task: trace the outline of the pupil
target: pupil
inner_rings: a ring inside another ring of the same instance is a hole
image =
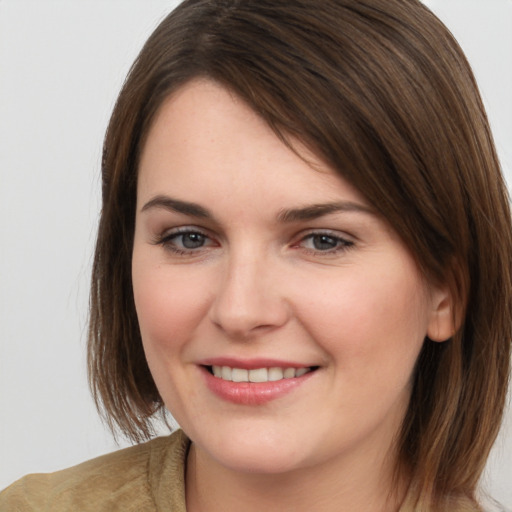
[[[336,239],[330,236],[326,235],[318,235],[313,238],[313,244],[316,250],[328,250],[336,247],[337,243]]]
[[[204,244],[204,235],[197,233],[189,233],[182,236],[182,242],[184,247],[188,249],[192,249],[200,247]]]

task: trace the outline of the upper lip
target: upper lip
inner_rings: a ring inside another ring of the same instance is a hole
[[[214,357],[199,361],[198,364],[202,366],[225,366],[233,368],[247,369],[247,370],[263,368],[270,368],[274,367],[279,368],[309,368],[315,365],[301,363],[294,361],[288,361],[279,359],[265,358],[259,358],[243,359],[231,357]]]

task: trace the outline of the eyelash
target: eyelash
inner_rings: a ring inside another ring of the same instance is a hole
[[[330,231],[323,231],[321,230],[308,233],[302,236],[297,242],[292,245],[293,248],[302,248],[310,254],[319,255],[334,255],[349,250],[355,243]],[[203,248],[212,246],[203,244],[193,248],[180,247],[176,245],[176,239],[181,238],[183,247],[183,237],[187,236],[195,236],[199,237],[204,241],[212,240],[210,236],[199,230],[187,227],[179,228],[171,232],[157,238],[154,243],[162,246],[167,250],[179,256],[185,256],[199,253]],[[335,245],[327,250],[323,250],[316,248],[304,247],[305,242],[310,241],[314,244],[316,239],[323,239],[323,243],[331,243]]]
[[[202,245],[195,248],[181,248],[176,245],[175,240],[181,237],[183,242],[183,237],[187,235],[195,235],[205,240],[212,240],[208,235],[201,231],[193,228],[183,227],[185,228],[178,228],[169,233],[162,235],[153,242],[158,245],[162,245],[165,249],[179,256],[183,255],[184,256],[193,254],[198,252],[206,246]]]
[[[315,231],[307,234],[300,239],[298,244],[294,246],[301,244],[309,240],[314,244],[316,238],[321,238],[329,240],[335,245],[331,249],[323,250],[316,248],[308,248],[304,247],[305,250],[313,254],[328,255],[334,255],[346,251],[355,245],[353,242],[334,233],[329,231]]]

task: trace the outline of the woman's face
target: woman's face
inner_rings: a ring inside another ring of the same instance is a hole
[[[402,421],[409,399],[413,369],[426,334],[441,340],[448,325],[447,298],[444,290],[426,285],[405,245],[357,191],[301,145],[296,146],[311,166],[280,142],[268,126],[242,101],[212,81],[192,81],[163,104],[149,134],[140,163],[133,265],[134,296],[147,361],[164,402],[205,459],[239,471],[282,472],[363,457],[376,461],[385,456]]]

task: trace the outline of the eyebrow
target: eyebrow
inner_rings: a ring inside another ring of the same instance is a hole
[[[329,214],[344,212],[352,212],[369,214],[374,215],[375,211],[368,206],[362,204],[349,201],[334,202],[315,204],[297,208],[281,210],[277,216],[278,222],[287,223],[291,223],[301,221],[313,220]],[[150,200],[141,208],[141,212],[154,208],[159,208],[203,219],[215,219],[209,210],[196,203],[175,199],[168,196],[158,195]]]
[[[329,214],[344,212],[355,212],[375,215],[375,211],[368,206],[362,204],[349,201],[343,201],[339,202],[335,202],[311,205],[300,208],[281,210],[277,217],[280,222],[287,223],[302,221],[313,220]]]
[[[213,218],[212,214],[205,208],[195,203],[178,200],[167,196],[159,195],[149,201],[141,208],[141,212],[154,208],[159,208],[195,217],[209,219]]]

